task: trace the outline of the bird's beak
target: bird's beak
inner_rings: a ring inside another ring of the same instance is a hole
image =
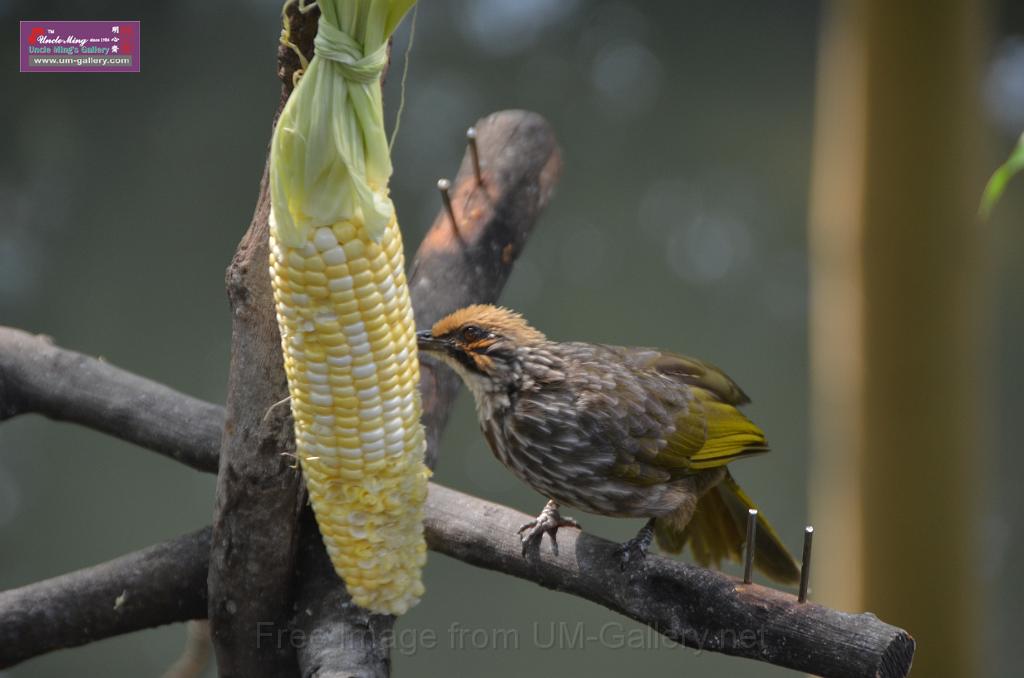
[[[416,335],[418,347],[421,351],[434,352],[439,352],[445,349],[447,345],[445,341],[433,336],[430,330],[419,331]]]

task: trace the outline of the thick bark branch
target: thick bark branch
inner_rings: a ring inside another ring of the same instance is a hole
[[[254,628],[261,623],[286,624],[291,612],[292,584],[299,533],[298,516],[305,500],[300,477],[281,453],[294,446],[290,407],[277,405],[288,395],[269,276],[269,209],[268,172],[265,168],[254,215],[226,272],[226,287],[232,314],[232,343],[225,426],[223,432],[213,520],[212,546],[208,582],[210,628],[220,676],[252,678],[295,675],[295,653],[290,644],[255,643]],[[302,14],[290,6],[291,40],[309,55],[319,12]],[[297,57],[283,46],[279,49],[279,75],[284,83],[275,122],[289,95]]]
[[[792,595],[755,585],[743,585],[725,575],[651,555],[643,573],[632,577],[621,574],[611,554],[613,543],[568,529],[560,532],[560,556],[554,556],[546,545],[537,557],[523,560],[513,530],[527,515],[433,484],[427,506],[427,535],[430,548],[477,566],[500,571],[598,603],[648,625],[672,639],[708,650],[743,656],[823,676],[905,676],[909,670],[915,641],[904,631],[884,623],[870,614],[848,615],[810,603],[798,604]],[[152,600],[155,606],[128,608],[116,612],[101,600],[176,577],[198,577],[206,564],[205,556],[147,558],[143,554],[168,548],[165,544],[106,564],[0,594],[0,667],[61,647],[69,647],[107,636],[199,616],[206,612],[203,587],[171,582],[169,594]],[[60,381],[77,379],[69,373],[38,372],[35,383],[11,382],[4,395],[5,406],[21,412],[30,411],[21,393],[61,392]],[[40,338],[26,338],[21,332],[0,332],[0,365],[14,365],[33,349],[69,353]],[[132,399],[135,387],[156,385],[85,357],[61,356],[80,369],[97,369],[119,378],[115,400]],[[346,609],[340,586],[301,587],[300,601],[321,602],[326,610],[308,615],[310,619],[329,620],[329,612]],[[200,467],[213,469],[217,426],[209,441],[196,440],[183,421],[168,421],[180,435],[180,445],[201,461]],[[316,541],[306,541],[300,556],[300,569],[320,569],[322,574],[308,580],[331,585],[331,572]],[[372,619],[362,623],[373,635],[358,635],[359,625],[346,613],[344,629],[360,642],[383,633]],[[183,396],[168,389],[157,406],[166,411],[177,411]],[[27,608],[66,619],[61,625],[51,626],[23,613]],[[311,641],[322,626],[302,621],[302,606],[292,628],[309,632]],[[327,654],[311,655],[306,666],[312,674],[320,661],[328,662],[330,645],[318,645]],[[369,643],[363,651],[376,652],[380,643]],[[212,413],[223,412],[216,405],[207,406]],[[307,643],[304,654],[318,646]],[[383,656],[376,666],[387,666]]]
[[[48,337],[39,337],[16,329],[0,326],[0,421],[23,413],[34,412],[55,420],[74,422],[142,446],[202,471],[215,471],[221,424],[219,407],[177,392],[163,385],[137,376],[103,361],[54,346]]]
[[[294,451],[290,407],[276,405],[288,394],[268,274],[267,218],[269,205],[264,175],[261,197],[251,228],[240,245],[227,274],[228,294],[233,312],[232,357],[214,512],[212,548],[208,583],[211,632],[221,676],[255,677],[293,675],[296,660],[291,645],[254,644],[253,628],[263,621],[285,624],[290,615],[291,589],[299,531],[297,519],[303,504],[301,477],[281,452]],[[265,350],[270,345],[277,347],[276,351]]]
[[[680,645],[749,658],[835,678],[907,675],[915,644],[908,634],[868,614],[850,615],[810,603],[799,604],[792,595],[755,585],[745,585],[723,574],[651,555],[642,574],[619,573],[612,542],[568,529],[560,534],[560,553],[556,557],[547,546],[528,560],[522,557],[513,530],[529,516],[432,483],[427,510],[427,534],[431,549],[477,566],[510,574],[558,591],[580,596],[648,625]],[[201,617],[207,608],[203,585],[209,546],[209,528],[108,563],[0,594],[0,668],[44,652],[167,623]],[[262,624],[251,630],[262,646],[297,645],[309,658],[309,675],[367,675],[365,663],[352,664],[352,657],[376,652],[380,668],[389,665],[384,640],[391,627],[386,616],[367,615],[350,604],[340,587],[330,585],[333,571],[318,543],[310,542],[301,552],[299,561],[313,560],[306,572],[320,572],[317,586],[303,588],[292,630],[283,635],[271,624]],[[342,625],[326,627],[319,623],[341,614]],[[326,630],[336,643],[310,642]],[[353,609],[363,616],[358,624],[353,623]],[[345,629],[346,636],[336,637],[336,628]]]
[[[170,623],[206,617],[206,585],[211,529],[207,527],[102,564],[0,593],[0,669],[53,650],[78,646],[113,636]],[[222,420],[214,416],[207,424]],[[200,455],[208,454],[204,449],[195,451]],[[129,395],[131,390],[122,390],[122,394]],[[220,409],[210,404],[211,411]],[[215,433],[210,440],[220,439]]]
[[[492,303],[496,301],[541,212],[547,204],[560,176],[561,156],[553,130],[541,116],[527,111],[503,111],[478,121],[475,127],[484,185],[477,184],[469,150],[465,153],[459,172],[451,186],[451,200],[458,226],[454,228],[446,211],[441,210],[419,248],[412,266],[409,285],[418,328],[427,329],[435,322],[456,309],[475,303]],[[432,468],[437,464],[440,438],[459,387],[459,378],[450,370],[431,362],[422,365],[421,387],[428,438],[427,464]]]
[[[576,530],[559,531],[559,555],[552,554],[546,539],[542,550],[522,557],[518,541],[511,536],[531,516],[434,484],[428,500],[426,529],[430,548],[473,565],[530,580],[545,587],[585,598],[647,625],[672,640],[685,646],[762,661],[818,675],[840,678],[907,676],[914,653],[914,640],[903,630],[884,623],[871,614],[850,615],[810,603],[798,603],[794,595],[736,579],[721,573],[657,556],[648,556],[641,573],[621,573],[614,543]]]
[[[390,672],[390,645],[386,640],[392,632],[395,620],[393,616],[372,614],[354,605],[334,570],[325,550],[311,510],[306,510],[302,517],[302,531],[296,575],[296,591],[295,613],[289,627],[282,629],[297,648],[300,672],[303,677],[332,678],[387,678]]]

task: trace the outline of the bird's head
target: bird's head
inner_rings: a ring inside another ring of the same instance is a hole
[[[546,342],[545,336],[526,322],[521,315],[507,309],[490,305],[473,305],[456,311],[434,324],[432,329],[416,333],[420,351],[439,359],[453,368],[474,393],[504,391],[514,387],[519,376],[523,350]]]

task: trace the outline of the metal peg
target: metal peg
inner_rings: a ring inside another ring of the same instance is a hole
[[[756,536],[757,519],[758,513],[757,509],[749,509],[748,514],[744,560],[744,574],[743,583],[748,584],[752,583],[752,577]]]
[[[451,221],[452,226],[457,229],[457,224],[449,192],[452,183],[446,178],[438,179],[437,186],[445,209]]]
[[[802,559],[800,580],[798,601],[802,603],[806,602],[808,590],[811,560],[813,533],[814,535],[814,530],[813,526],[807,526],[804,531],[804,535]]]
[[[475,176],[478,185],[483,185],[483,180],[477,142],[477,131],[475,127],[469,127],[466,132],[466,137],[469,148]]]

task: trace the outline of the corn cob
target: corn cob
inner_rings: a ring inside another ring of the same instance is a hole
[[[356,46],[373,54],[349,53],[341,63],[321,59],[319,36],[315,55],[283,112],[271,146],[270,271],[295,424],[296,447],[309,495],[327,551],[355,603],[376,613],[402,614],[424,593],[419,573],[427,558],[421,518],[429,473],[423,463],[425,440],[420,420],[419,373],[414,321],[405,274],[401,235],[386,188],[390,170],[380,104],[379,66],[384,43],[411,2],[383,0],[321,0],[319,35],[334,42],[325,49],[354,52]],[[360,27],[376,36],[350,35]]]
[[[376,611],[401,614],[424,592],[418,573],[425,561],[420,509],[426,494],[426,474],[422,464],[424,440],[420,419],[415,331],[404,271],[403,251],[397,223],[392,221],[380,245],[370,240],[362,227],[346,222],[316,229],[304,247],[294,249],[271,239],[272,278],[293,409],[297,450],[311,501],[331,560],[357,605]]]

